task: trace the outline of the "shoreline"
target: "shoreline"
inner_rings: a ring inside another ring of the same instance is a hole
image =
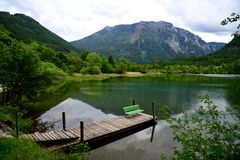
[[[104,74],[94,75],[86,74],[74,73],[73,75],[69,75],[65,78],[68,80],[78,81],[97,80],[104,80],[109,78],[120,77],[136,77],[153,76],[164,75],[168,75],[175,76],[173,75],[182,76],[186,76],[201,77],[218,78],[239,78],[240,76],[239,74],[193,74],[189,73],[183,74],[175,74],[157,73],[150,73],[132,72],[127,72],[124,74],[118,74],[114,73]]]

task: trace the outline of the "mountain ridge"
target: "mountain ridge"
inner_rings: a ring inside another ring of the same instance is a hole
[[[156,22],[152,21],[142,21],[137,23],[129,24],[122,24],[111,27],[107,26],[100,31],[96,32],[91,35],[79,40],[73,41],[70,43],[79,49],[85,49],[94,51],[99,53],[103,55],[112,55],[118,58],[122,56],[131,60],[142,63],[147,63],[152,62],[157,59],[169,59],[178,57],[206,55],[219,49],[219,45],[215,45],[209,44],[201,39],[200,37],[182,28],[174,27],[172,23],[161,21]]]
[[[11,32],[12,37],[27,43],[29,43],[33,41],[36,41],[46,45],[59,51],[74,51],[78,52],[79,50],[73,46],[68,42],[56,34],[52,32],[43,26],[37,21],[30,17],[23,14],[18,13],[14,14],[13,15],[8,12],[0,11],[0,24],[4,27]]]

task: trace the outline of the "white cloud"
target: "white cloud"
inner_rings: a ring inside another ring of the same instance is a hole
[[[181,0],[183,1],[175,0],[109,0],[43,0],[39,1],[31,0],[0,0],[0,10],[7,11],[14,13],[23,13],[39,21],[42,25],[69,41],[79,39],[89,35],[107,26],[113,26],[119,24],[129,24],[141,21],[158,21],[162,20],[170,22],[176,26],[181,27],[201,36],[206,41],[222,41],[226,42],[231,39],[230,34],[236,27],[236,25],[220,27],[220,21],[231,14],[233,12],[238,12],[240,4],[239,0],[200,0]]]

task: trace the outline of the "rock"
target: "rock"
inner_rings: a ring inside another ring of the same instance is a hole
[[[10,127],[4,124],[0,123],[0,137],[14,137],[12,135],[13,131]]]

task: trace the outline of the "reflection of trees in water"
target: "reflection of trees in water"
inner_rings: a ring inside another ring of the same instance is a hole
[[[232,107],[235,107],[240,113],[240,96],[239,98],[240,94],[240,78],[236,79],[235,79],[231,85],[229,85],[227,95],[226,97]]]
[[[42,132],[50,131],[54,129],[53,128],[56,126],[54,125],[60,121],[61,120],[49,121],[44,122],[39,119],[40,120],[35,120],[32,126],[31,132],[36,132],[36,131],[41,133]]]

